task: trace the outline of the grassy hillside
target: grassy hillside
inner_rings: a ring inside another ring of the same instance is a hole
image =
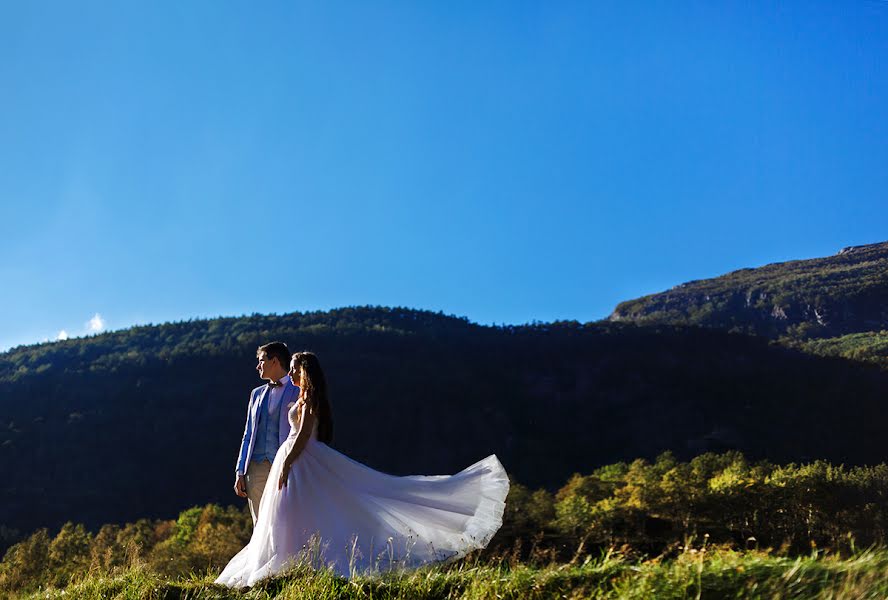
[[[792,343],[792,345],[812,354],[845,358],[845,359],[870,362],[888,369],[888,331],[882,330],[850,334],[833,338],[804,340]]]
[[[503,526],[487,549],[455,564],[429,567],[416,572],[357,578],[350,582],[303,566],[322,568],[323,559],[313,553],[294,571],[261,583],[248,591],[236,591],[211,584],[224,565],[250,539],[251,521],[247,510],[210,505],[186,509],[175,520],[142,520],[124,525],[107,524],[93,535],[81,525],[67,524],[53,535],[42,529],[10,548],[0,563],[0,597],[83,598],[112,597],[151,598],[408,598],[595,597],[606,598],[687,597],[702,593],[707,597],[839,597],[858,598],[886,591],[888,556],[884,548],[888,538],[888,466],[849,468],[824,462],[777,465],[768,461],[752,462],[737,453],[705,454],[685,463],[666,453],[653,462],[639,460],[604,466],[587,475],[575,475],[554,494],[514,484],[508,496]],[[861,553],[859,547],[879,548]]]

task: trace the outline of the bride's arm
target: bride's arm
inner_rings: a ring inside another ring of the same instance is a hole
[[[307,409],[307,405],[304,402],[299,409],[301,413],[299,421],[300,425],[296,438],[290,450],[285,459],[278,485],[279,490],[286,485],[290,469],[292,465],[306,446],[311,436],[316,418],[317,418],[313,411]]]

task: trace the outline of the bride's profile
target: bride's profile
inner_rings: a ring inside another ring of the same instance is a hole
[[[249,586],[300,561],[327,568],[342,576],[400,568],[413,568],[427,563],[460,558],[471,550],[484,548],[500,527],[509,483],[505,470],[494,454],[451,476],[393,476],[372,469],[331,448],[333,421],[324,373],[315,353],[299,352],[292,355],[289,377],[301,389],[298,401],[289,408],[290,435],[277,451],[269,473],[251,540],[224,568],[216,582],[235,587]]]

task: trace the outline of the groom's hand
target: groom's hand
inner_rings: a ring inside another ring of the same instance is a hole
[[[242,475],[237,474],[234,486],[234,490],[237,495],[241,497],[247,497],[245,479],[246,478]]]

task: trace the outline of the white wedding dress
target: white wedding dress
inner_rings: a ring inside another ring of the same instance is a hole
[[[414,567],[430,562],[460,558],[471,550],[485,547],[501,525],[509,482],[505,470],[494,454],[451,476],[394,476],[379,472],[353,460],[317,440],[317,423],[308,443],[293,464],[285,488],[277,490],[283,462],[297,437],[300,401],[288,411],[291,432],[274,459],[263,494],[251,540],[225,567],[215,582],[236,587],[249,586],[294,564],[302,562],[318,567],[328,567],[341,576]]]

